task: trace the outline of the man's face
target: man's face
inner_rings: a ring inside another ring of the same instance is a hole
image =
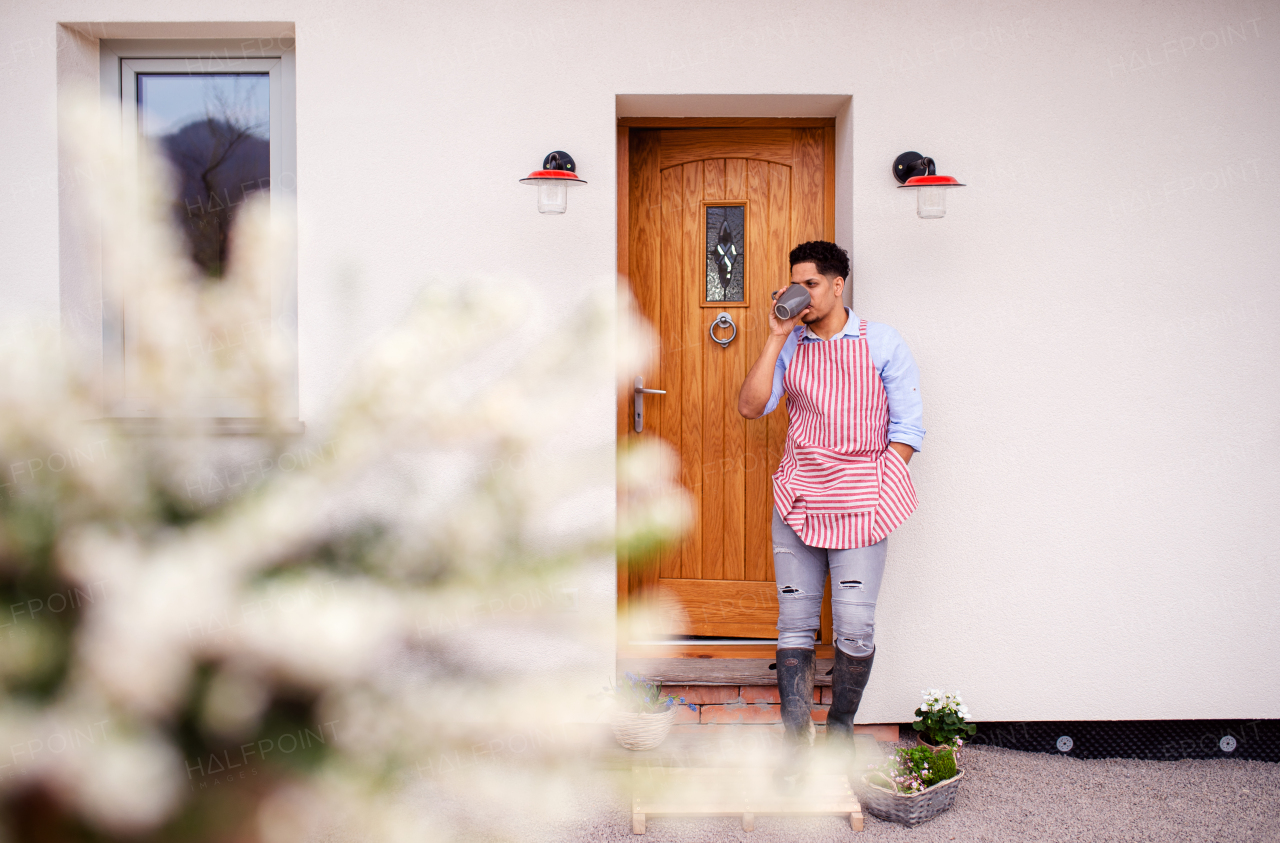
[[[811,296],[811,304],[800,315],[801,323],[810,324],[821,320],[838,307],[843,307],[842,294],[844,279],[840,277],[829,279],[817,271],[816,265],[812,262],[803,262],[792,266],[791,283],[803,285]]]

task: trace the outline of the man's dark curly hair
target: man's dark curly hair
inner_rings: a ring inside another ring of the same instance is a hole
[[[789,260],[792,267],[800,263],[813,262],[818,272],[829,278],[842,277],[849,281],[850,262],[847,252],[832,242],[824,241],[809,241],[796,246],[790,253]]]

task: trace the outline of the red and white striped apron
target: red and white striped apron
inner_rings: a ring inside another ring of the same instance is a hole
[[[789,421],[783,457],[773,477],[774,504],[805,545],[827,548],[865,547],[878,542],[903,523],[918,505],[907,463],[888,446],[889,415],[887,393],[869,352],[866,319],[860,321],[858,338],[805,343],[799,343],[784,376]]]

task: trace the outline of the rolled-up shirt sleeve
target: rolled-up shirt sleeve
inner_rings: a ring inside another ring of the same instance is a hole
[[[790,360],[794,355],[798,341],[798,333],[793,333],[786,341],[775,364],[771,394],[770,398],[763,411],[762,416],[773,412],[777,407],[785,391],[784,380],[785,372]]]
[[[910,444],[915,451],[921,451],[924,435],[922,403],[919,370],[910,349],[896,329],[882,324],[879,329],[885,332],[885,359],[881,362],[879,370],[886,391],[889,408],[888,440]]]

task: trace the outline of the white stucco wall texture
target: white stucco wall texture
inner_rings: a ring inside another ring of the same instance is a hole
[[[0,280],[6,317],[56,323],[61,314],[56,104],[60,69],[95,40],[60,38],[60,22],[95,22],[108,37],[195,36],[212,19],[233,36],[261,21],[287,21],[296,36],[300,398],[303,420],[320,412],[350,360],[398,317],[425,279],[463,279],[479,269],[523,274],[550,295],[615,283],[615,118],[665,95],[693,94],[685,113],[720,116],[717,97],[774,95],[764,109],[787,114],[786,97],[847,103],[839,117],[837,237],[853,256],[853,306],[860,315],[898,328],[921,366],[927,438],[911,464],[920,508],[893,536],[877,616],[878,659],[859,722],[908,722],[927,686],[961,692],[975,720],[1280,718],[1280,382],[1275,375],[1280,346],[1280,193],[1270,151],[1280,147],[1280,5],[1229,0],[914,3],[822,2],[421,2],[25,2],[2,0],[0,10]],[[918,220],[911,191],[896,191],[889,164],[904,150],[919,150],[969,186],[950,192],[944,220]],[[553,148],[570,151],[588,185],[573,191],[565,216],[540,216],[522,178]],[[614,385],[604,381],[576,431],[586,443],[614,437]],[[583,591],[582,611],[612,614],[611,564]],[[612,513],[612,492],[605,487],[581,517]]]

